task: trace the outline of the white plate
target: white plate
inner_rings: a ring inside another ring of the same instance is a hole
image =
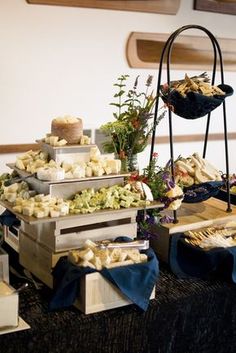
[[[1,329],[0,327],[0,335],[4,334],[11,333],[23,330],[30,329],[30,327],[20,316],[19,318],[19,323],[17,327],[9,328],[10,327],[6,328]]]

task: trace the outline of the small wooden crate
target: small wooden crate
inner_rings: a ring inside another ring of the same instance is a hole
[[[5,281],[3,282],[9,283],[9,260],[8,255],[0,246],[0,281]]]
[[[62,163],[64,161],[69,159],[70,161],[74,163],[78,161],[90,162],[90,153],[91,147],[96,147],[96,145],[95,144],[85,145],[80,145],[78,144],[61,146],[55,147],[57,146],[52,146],[46,143],[41,140],[36,140],[37,143],[39,143],[41,150],[47,152],[50,157],[50,158],[54,160],[58,163]]]
[[[113,285],[97,272],[89,274],[80,279],[80,292],[78,298],[75,303],[75,306],[86,314],[93,313],[131,304],[131,301],[126,298],[119,290],[118,288]],[[27,269],[44,283],[51,288],[53,288],[53,278],[51,272],[52,268],[54,267],[61,256],[65,256],[67,252],[54,253],[34,240],[21,231],[20,236],[20,252],[19,256],[20,264]],[[155,288],[154,288],[150,298],[152,300],[155,296]]]
[[[171,223],[160,226],[152,226],[151,231],[154,235],[150,242],[152,247],[157,254],[159,259],[163,261],[168,263],[169,261],[170,246],[172,238],[175,234],[210,226],[224,224],[231,221],[236,221],[236,206],[232,206],[232,212],[227,214],[226,210],[226,206],[227,206],[225,202],[214,198],[212,198],[204,202],[189,204],[183,203],[181,207],[177,212],[178,218],[178,223],[176,224]]]
[[[18,309],[19,297],[17,292],[7,283],[3,281],[0,281],[0,328],[10,327],[14,327],[18,326]]]
[[[133,303],[129,299],[122,294],[119,289],[110,283],[110,282],[97,272],[86,275],[80,281],[80,293],[78,298],[75,303],[76,307],[86,314],[98,312],[110,309],[128,305]],[[155,299],[155,287],[154,287],[150,297],[150,299]]]
[[[137,235],[137,225],[136,220],[137,210],[127,209],[123,209],[113,213],[112,211],[100,212],[94,214],[78,215],[75,217],[62,218],[51,222],[47,222],[39,221],[38,223],[32,224],[22,221],[21,226],[22,231],[54,252],[59,252],[81,247],[86,239],[96,240],[111,239],[124,235],[128,236],[132,239]]]
[[[17,252],[19,252],[19,226],[13,226],[9,227],[5,225],[3,226],[4,236],[4,241],[9,245]]]
[[[29,236],[31,235],[26,234],[22,231],[20,231],[20,235],[19,248],[20,248],[19,255],[19,261],[21,265],[27,269],[44,283],[51,288],[53,287],[53,281],[51,273],[52,270],[55,266],[60,257],[68,255],[68,251],[55,253],[51,250],[39,243],[34,239]]]

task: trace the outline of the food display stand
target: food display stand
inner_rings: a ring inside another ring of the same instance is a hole
[[[134,207],[115,209],[107,209],[85,214],[70,214],[63,216],[38,218],[17,213],[13,209],[12,204],[6,201],[1,201],[1,205],[14,214],[20,221],[19,230],[15,236],[5,225],[5,241],[19,252],[19,260],[20,264],[48,286],[53,289],[53,281],[52,270],[60,258],[67,255],[70,250],[82,247],[86,240],[98,241],[106,239],[112,240],[120,236],[128,236],[131,240],[137,237],[137,223],[136,218],[137,212],[144,207]],[[58,181],[43,181],[36,178],[36,176],[18,168],[13,164],[8,164],[8,167],[16,171],[22,179],[27,181],[31,188],[39,194],[43,194],[64,199],[69,199],[75,194],[85,189],[92,188],[96,190],[116,185],[123,185],[125,177],[130,175],[126,173],[113,174],[75,179],[66,179]],[[80,280],[80,293],[75,305],[86,313],[94,312],[130,304],[130,300],[121,293],[118,288],[111,284],[98,273],[91,273]],[[95,146],[73,146],[53,147],[45,143],[38,141],[40,147],[43,152],[47,152],[52,159],[62,162],[62,158],[69,154],[70,159],[74,154],[84,161],[88,161],[90,148]],[[163,208],[163,203],[153,202],[146,208]],[[150,298],[154,298],[155,290],[153,290]]]
[[[223,121],[224,131],[225,161],[226,171],[225,176],[226,194],[227,192],[226,202],[209,197],[209,199],[203,202],[195,201],[191,201],[194,203],[182,203],[181,208],[177,211],[173,211],[173,223],[156,226],[152,226],[150,231],[154,235],[151,243],[159,258],[165,262],[170,264],[170,251],[172,241],[176,235],[190,230],[197,229],[211,225],[225,224],[231,220],[236,221],[236,208],[231,206],[230,197],[229,172],[229,165],[227,131],[226,107],[224,99],[218,105],[222,104]],[[196,93],[196,97],[191,91],[192,96],[187,97],[176,102],[176,106],[173,98],[172,105],[169,100],[162,98],[168,107],[169,121],[170,161],[172,177],[174,181],[174,163],[175,159],[174,154],[172,121],[172,114],[177,107],[176,114],[186,119],[194,119],[198,118],[197,111],[200,119],[207,114],[207,119],[203,152],[203,158],[205,158],[212,110],[216,108],[210,100],[211,97],[205,101],[201,102],[202,96]],[[154,121],[156,121],[158,112],[158,107],[161,94],[161,89],[162,67],[164,60],[166,60],[167,66],[167,86],[171,87],[170,73],[171,57],[174,41],[182,32],[190,30],[199,30],[205,33],[208,37],[212,45],[213,55],[212,77],[211,84],[214,85],[215,79],[217,62],[219,61],[220,68],[221,86],[224,87],[224,81],[223,62],[221,50],[218,42],[212,33],[204,27],[197,25],[187,25],[178,29],[171,34],[164,47],[161,56],[159,68],[157,87],[157,100]],[[155,142],[155,129],[153,130],[152,140],[150,156],[150,161],[152,161]],[[182,109],[180,106],[181,103],[187,105]],[[177,112],[181,109],[181,113]],[[172,214],[166,213],[170,216]]]

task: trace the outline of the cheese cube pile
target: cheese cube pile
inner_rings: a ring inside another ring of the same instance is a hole
[[[98,147],[91,147],[90,152],[90,162],[85,162],[79,161],[76,163],[71,163],[67,161],[62,162],[62,167],[65,171],[65,178],[68,179],[75,178],[75,179],[95,176],[100,177],[98,176],[113,174],[117,174],[121,172],[121,161],[118,159],[108,159],[103,157]]]
[[[17,198],[21,198],[22,200],[26,200],[36,193],[35,191],[29,190],[29,188],[28,184],[24,181],[23,181],[19,183],[15,183],[9,186],[2,186],[2,190],[1,199],[3,201],[7,201],[11,203],[13,203],[15,202]]]
[[[55,136],[49,133],[43,138],[42,137],[42,141],[54,147],[60,147],[64,146],[68,144],[68,142],[66,139]],[[91,139],[90,137],[86,135],[82,135],[80,139],[79,145],[87,145],[91,144]]]
[[[61,198],[52,197],[49,195],[39,194],[35,196],[25,199],[19,197],[14,200],[14,206],[12,207],[13,211],[22,214],[26,216],[33,216],[37,218],[52,217],[57,217],[64,216],[69,214],[69,203]]]
[[[18,169],[34,174],[39,168],[44,167],[47,165],[48,161],[48,154],[45,152],[38,150],[40,151],[34,151],[30,150],[22,155],[18,156],[16,160],[15,165]],[[51,163],[55,163],[53,160]]]
[[[74,250],[69,251],[68,256],[68,260],[72,263],[79,266],[85,267],[89,267],[95,269],[99,271],[103,268],[111,269],[117,267],[125,266],[137,263],[147,262],[148,259],[146,254],[141,254],[138,249],[124,249],[120,248],[108,249],[100,249],[95,243],[90,240],[86,240],[82,249]]]
[[[114,185],[109,187],[105,187],[95,190],[92,188],[85,189],[74,195],[73,199],[69,201],[70,213],[73,214],[81,214],[92,213],[98,210],[107,209],[116,209],[134,207],[144,207],[151,203],[147,200],[143,200],[140,192],[132,191],[130,183],[124,186],[118,185]]]

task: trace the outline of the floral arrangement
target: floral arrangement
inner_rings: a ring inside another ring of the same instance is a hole
[[[153,153],[152,159],[149,164],[144,170],[142,175],[131,176],[133,180],[137,179],[148,185],[151,190],[154,199],[164,203],[164,208],[170,210],[177,210],[181,205],[183,198],[183,192],[181,187],[177,184],[175,182],[172,177],[170,165],[170,161],[163,167],[157,166],[158,157],[158,153]],[[159,209],[147,209],[149,210],[140,211],[138,219],[138,230],[141,237],[147,238],[151,237],[150,228],[153,224],[165,223],[169,223],[173,221],[173,218],[167,215],[163,216],[160,214]]]
[[[150,120],[154,117],[152,112],[157,97],[153,97],[153,92],[149,92],[153,77],[149,75],[146,82],[146,92],[138,92],[137,88],[139,76],[136,79],[132,89],[126,90],[126,82],[129,76],[130,75],[123,75],[119,77],[114,85],[118,90],[113,97],[118,100],[114,103],[109,103],[116,107],[118,111],[112,114],[116,120],[106,123],[100,127],[101,131],[104,132],[108,139],[103,145],[104,151],[109,153],[114,152],[117,157],[122,161],[130,161],[134,155],[136,155],[144,150],[148,143],[148,139],[153,131],[154,125]],[[156,125],[164,118],[166,111],[164,111],[157,120]],[[132,165],[128,165],[128,170],[132,171]]]

